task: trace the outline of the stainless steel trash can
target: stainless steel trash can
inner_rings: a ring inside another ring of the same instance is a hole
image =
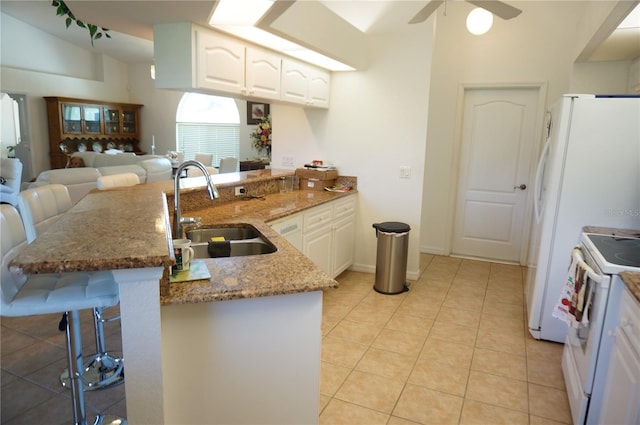
[[[408,286],[406,282],[407,258],[410,226],[404,223],[396,222],[385,222],[373,224],[373,226],[376,230],[377,244],[377,249],[376,268],[374,290],[383,294],[398,294],[408,290]]]

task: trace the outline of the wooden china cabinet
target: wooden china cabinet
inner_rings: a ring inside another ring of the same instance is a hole
[[[140,150],[140,109],[143,105],[57,97],[45,97],[47,105],[50,146],[51,169],[62,168],[66,166],[69,155],[75,152],[90,151],[103,152],[109,149],[117,149],[138,154],[144,154]]]

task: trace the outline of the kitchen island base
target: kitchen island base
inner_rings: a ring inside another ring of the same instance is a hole
[[[163,393],[164,407],[164,420],[166,424],[317,424],[318,418],[322,306],[322,291],[194,304],[163,305],[161,309]]]

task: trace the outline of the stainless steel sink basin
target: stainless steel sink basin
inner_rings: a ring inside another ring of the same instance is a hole
[[[233,224],[231,225],[210,225],[187,231],[186,237],[192,241],[192,246],[194,250],[194,258],[215,258],[269,254],[277,251],[276,247],[263,235],[254,227],[248,224]]]
[[[222,225],[209,225],[187,231],[186,236],[189,239],[194,243],[207,243],[213,238],[223,238],[227,241],[253,239],[261,236],[260,232],[254,227],[248,224],[242,224]]]

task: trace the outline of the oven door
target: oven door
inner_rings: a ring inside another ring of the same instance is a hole
[[[597,355],[599,348],[610,283],[610,276],[602,273],[590,254],[586,249],[574,250],[575,260],[586,269],[586,275],[588,292],[585,296],[587,300],[585,311],[586,320],[569,327],[567,335],[563,354],[562,367],[573,417],[574,423],[584,423],[589,400],[592,390],[596,367]]]

